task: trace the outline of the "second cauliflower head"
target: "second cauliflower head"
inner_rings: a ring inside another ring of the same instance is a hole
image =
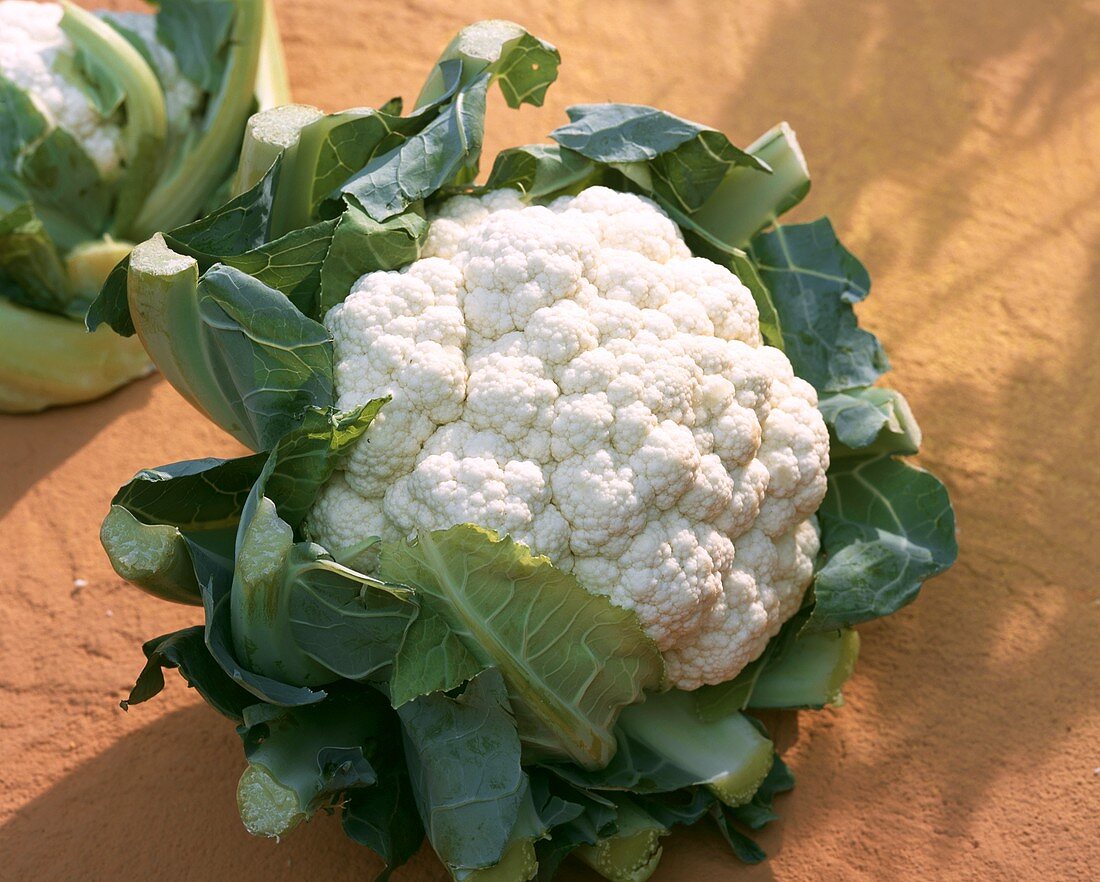
[[[449,199],[434,215],[422,258],[398,272],[369,272],[324,320],[335,341],[338,406],[346,410],[387,394],[393,397],[323,491],[307,522],[313,536],[337,555],[369,567],[369,553],[355,555],[374,536],[388,539],[472,522],[511,536],[575,575],[585,588],[633,611],[663,653],[671,684],[686,689],[727,681],[752,660],[797,608],[810,581],[819,540],[814,514],[825,494],[829,439],[812,386],[795,376],[785,354],[761,342],[758,312],[750,292],[730,270],[690,254],[677,227],[652,201],[599,186],[542,206],[529,206],[511,189]]]

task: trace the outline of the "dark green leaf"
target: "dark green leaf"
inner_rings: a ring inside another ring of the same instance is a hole
[[[390,687],[395,706],[420,695],[439,689],[445,690],[453,688],[474,677],[488,666],[460,635],[452,629],[446,617],[437,613],[431,605],[422,607],[414,626],[410,627],[396,660]]]
[[[230,256],[241,255],[264,246],[268,242],[274,199],[282,168],[282,162],[280,157],[255,185],[204,217],[173,230],[165,238],[174,250],[199,259],[204,271],[212,264]]]
[[[509,106],[515,109],[525,103],[542,107],[548,87],[556,78],[561,56],[553,46],[525,32],[510,43],[502,46],[499,55],[500,60],[494,69],[496,80]]]
[[[141,471],[117,492],[111,503],[122,507],[146,524],[168,524],[186,531],[210,530],[228,527],[235,529],[245,502],[266,461],[266,455],[256,454],[231,460],[211,458],[179,462]]]
[[[307,407],[327,408],[333,403],[332,344],[325,327],[303,316],[283,295],[248,275],[227,266],[216,266],[200,279],[197,294],[197,319],[205,345],[200,351],[180,353],[190,371],[200,371],[213,386],[214,404],[230,409],[240,429],[239,437],[255,450],[268,449],[296,425]],[[204,402],[205,392],[198,392],[199,400]]]
[[[375,787],[352,790],[345,798],[342,817],[343,830],[349,838],[368,847],[385,861],[387,869],[376,878],[375,882],[385,882],[394,870],[408,861],[419,849],[424,837],[424,832],[403,758],[399,749],[391,755],[382,756],[377,762],[378,782]]]
[[[797,374],[812,383],[820,393],[835,392],[872,384],[890,365],[876,337],[858,327],[852,305],[866,297],[870,288],[869,277],[860,262],[839,243],[830,222],[824,218],[811,223],[777,227],[754,237],[751,253],[770,292],[781,322],[785,350]]]
[[[101,237],[111,216],[112,189],[82,145],[64,129],[54,128],[48,132],[24,158],[20,165],[20,178],[35,207],[37,213],[50,237],[62,251],[67,251],[83,242]]]
[[[253,696],[233,682],[211,656],[204,642],[202,626],[194,626],[147,641],[142,648],[147,661],[127,699],[121,702],[122,709],[147,701],[160,692],[164,686],[163,670],[177,668],[190,687],[195,688],[207,703],[222,714],[235,720],[241,720],[244,708],[256,701]]]
[[[224,257],[224,263],[248,274],[267,286],[283,293],[298,310],[306,316],[319,321],[325,313],[318,306],[323,267],[329,252],[337,222],[323,221],[309,227],[293,231],[258,248],[240,255]]]
[[[423,242],[428,230],[428,222],[421,215],[411,212],[399,215],[380,223],[353,207],[349,207],[341,216],[337,224],[321,272],[320,300],[316,317],[321,317],[330,309],[344,300],[354,284],[362,275],[373,271],[398,269],[418,259]]]
[[[730,814],[740,823],[754,830],[759,830],[779,817],[774,810],[774,799],[777,794],[790,791],[795,786],[795,779],[788,766],[776,755],[772,768],[751,801],[741,806],[729,810]]]
[[[317,409],[309,409],[302,416],[301,423],[276,443],[269,457],[264,493],[275,502],[281,517],[296,529],[313,505],[321,488],[330,478],[337,463],[363,434],[389,398],[379,398],[347,412],[331,413]]]
[[[55,63],[55,71],[61,66],[61,72],[71,84],[83,92],[103,119],[109,119],[120,109],[126,96],[121,85],[111,71],[92,54],[78,46],[72,59],[72,71],[64,70],[66,58],[60,55]]]
[[[629,178],[678,209],[689,213],[700,208],[723,180],[729,170],[736,166],[754,169],[762,173],[769,171],[767,164],[734,146],[722,133],[651,107],[621,104],[592,104],[569,107],[567,111],[571,122],[550,134],[560,145],[595,161],[615,165]],[[632,164],[642,164],[635,168],[621,168]]]
[[[183,75],[207,92],[215,90],[221,79],[225,64],[223,54],[229,40],[236,4],[227,0],[160,0],[157,18],[157,39],[172,51]]]
[[[262,701],[282,707],[295,707],[314,703],[322,700],[327,696],[325,691],[293,686],[249,671],[238,662],[234,654],[230,606],[230,593],[229,589],[219,590],[212,584],[203,587],[203,598],[206,617],[205,640],[210,653],[230,679]]]
[[[135,335],[135,327],[130,313],[127,288],[130,258],[126,257],[110,273],[99,294],[91,304],[85,316],[86,327],[90,331],[94,331],[101,325],[105,324],[121,336],[128,337]]]
[[[667,793],[644,795],[634,795],[633,799],[647,814],[667,828],[677,825],[687,826],[695,823],[703,817],[717,801],[715,795],[705,787],[697,786]]]
[[[378,739],[393,738],[388,721],[393,714],[385,700],[371,690],[335,694],[317,704],[292,708],[279,708],[257,703],[245,709],[243,723],[238,729],[249,765],[238,786],[238,804],[246,829],[258,835],[280,836],[343,793],[373,786],[379,779],[368,756],[375,752]]]
[[[498,862],[508,845],[522,805],[528,794],[528,780],[520,765],[520,742],[508,705],[508,694],[498,670],[489,669],[476,676],[456,698],[440,693],[418,697],[398,708],[406,742],[406,758],[419,812],[432,846],[443,862],[453,870],[486,867]]]
[[[723,837],[739,860],[750,865],[761,863],[767,856],[757,843],[734,826],[735,819],[730,809],[720,804],[715,804],[710,808],[710,813]]]
[[[452,182],[463,182],[464,174],[475,171],[483,140],[486,92],[491,81],[490,74],[484,74],[454,96],[429,123],[396,148],[372,160],[343,184],[340,192],[353,201],[368,215],[379,222],[406,211],[410,205],[429,196]]]
[[[385,679],[417,610],[414,595],[410,591],[373,580],[362,581],[356,591],[343,570],[315,565],[299,576],[289,602],[289,617],[291,633],[300,650],[343,678],[360,681]]]
[[[499,19],[476,22],[462,29],[448,45],[429,74],[416,102],[417,109],[440,104],[487,72],[497,81],[509,106],[516,108],[525,103],[541,106],[549,86],[556,78],[561,56],[553,45],[534,37],[515,23]]]
[[[45,134],[49,125],[28,94],[4,76],[0,74],[0,177],[8,178],[15,173],[17,160]],[[5,189],[13,187],[9,181],[5,181],[9,186]]]
[[[484,188],[488,191],[505,188],[519,189],[526,198],[535,201],[544,201],[564,195],[571,195],[599,182],[604,172],[603,168],[580,154],[556,145],[539,144],[506,149],[498,154]]]
[[[957,555],[954,516],[945,487],[935,476],[890,457],[843,459],[829,468],[829,489],[819,512],[826,562],[814,578],[815,609],[808,627],[813,630],[831,630],[893,613],[915,598],[923,581],[950,567]]]

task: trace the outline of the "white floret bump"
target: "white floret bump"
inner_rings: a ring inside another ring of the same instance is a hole
[[[525,206],[513,190],[450,199],[433,216],[424,257],[403,271],[369,273],[325,319],[335,341],[339,406],[346,409],[387,394],[393,397],[329,485],[308,520],[316,540],[334,548],[355,547],[370,535],[392,537],[473,522],[510,535],[575,574],[584,586],[635,612],[664,655],[671,684],[688,689],[729,680],[751,661],[800,605],[819,545],[815,513],[825,492],[829,440],[812,387],[796,377],[783,353],[763,345],[753,296],[730,270],[691,255],[676,225],[649,200],[597,187],[543,206]]]

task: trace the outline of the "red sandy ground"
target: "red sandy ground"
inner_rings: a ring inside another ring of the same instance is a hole
[[[786,718],[779,736],[800,783],[779,805],[784,819],[761,837],[771,862],[749,869],[737,865],[709,830],[676,835],[655,879],[850,880],[1094,879],[1100,875],[1100,588],[1098,427],[1100,423],[1100,11],[1094,1],[863,2],[648,0],[590,3],[287,0],[279,5],[297,97],[330,109],[412,94],[438,50],[461,24],[482,17],[513,17],[559,45],[566,63],[545,109],[509,115],[496,100],[489,148],[536,139],[561,121],[565,104],[605,100],[655,104],[722,129],[743,144],[782,117],[796,126],[816,177],[802,217],[827,212],[876,280],[860,319],[883,339],[895,366],[888,379],[906,392],[926,433],[922,461],[946,479],[957,503],[962,553],[955,570],[927,586],[919,602],[891,619],[862,628],[863,658],[841,709]],[[249,839],[235,817],[234,786],[243,761],[233,729],[173,678],[166,695],[125,715],[116,706],[140,666],[140,641],[196,621],[196,611],[147,598],[115,577],[97,545],[97,527],[115,488],[140,467],[237,450],[162,382],[152,378],[94,405],[0,422],[0,872],[3,879],[365,880],[379,867],[367,852],[344,840],[334,819],[322,817],[278,843]],[[398,876],[403,880],[443,880],[443,872],[426,851]],[[566,879],[594,878],[571,867]]]

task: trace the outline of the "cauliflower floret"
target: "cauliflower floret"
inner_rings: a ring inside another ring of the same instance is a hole
[[[324,320],[335,341],[338,405],[346,409],[383,395],[393,395],[309,514],[308,528],[323,543],[346,549],[368,535],[394,536],[473,522],[510,535],[576,575],[585,587],[634,612],[664,654],[672,683],[686,689],[730,679],[755,657],[797,608],[811,577],[819,537],[813,514],[824,495],[829,441],[812,388],[796,377],[783,353],[762,345],[752,294],[729,270],[690,254],[675,224],[649,200],[596,187],[541,207],[526,207],[514,191],[452,198],[434,213],[424,257],[403,271],[368,273]]]
[[[103,175],[108,177],[118,170],[120,162],[120,128],[116,121],[104,120],[87,93],[61,71],[71,63],[76,50],[61,29],[62,8],[59,4],[31,2],[27,0],[4,0],[0,5],[0,74],[26,93],[49,122],[73,135],[83,146]]]

